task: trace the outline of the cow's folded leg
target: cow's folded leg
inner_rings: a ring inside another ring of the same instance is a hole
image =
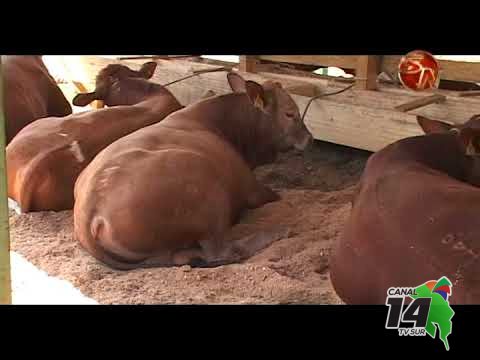
[[[178,250],[172,254],[159,254],[131,264],[122,264],[122,268],[127,269],[157,267],[166,267],[188,265],[192,267],[213,267],[241,262],[249,258],[270,245],[274,242],[288,237],[290,232],[289,228],[285,226],[275,226],[246,236],[239,239],[234,239],[232,231],[222,234],[218,234],[198,242],[199,246],[186,249]]]
[[[260,251],[264,249],[276,241],[289,237],[290,231],[289,227],[283,226],[277,226],[272,228],[266,229],[239,239],[233,240],[228,239],[229,235],[226,235],[223,247],[214,254],[208,251],[205,252],[205,262],[198,266],[207,267],[212,267],[224,265],[241,262],[251,257]]]
[[[193,267],[202,267],[202,265],[206,263],[204,251],[200,248],[195,248],[191,249],[187,249],[178,251],[173,255],[173,264],[177,266],[185,265],[189,265]]]
[[[267,203],[277,201],[281,199],[280,195],[268,187],[260,183],[255,183],[255,187],[249,196],[247,201],[248,203],[248,208],[252,209],[260,207]]]
[[[257,232],[234,241],[231,243],[231,247],[228,251],[235,257],[238,257],[242,260],[249,258],[270,245],[274,242],[288,237],[290,233],[290,228],[286,226],[278,226],[268,229]]]

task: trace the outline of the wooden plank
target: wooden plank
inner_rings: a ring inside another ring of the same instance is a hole
[[[293,94],[309,97],[313,97],[319,94],[319,90],[318,87],[313,84],[308,83],[304,83],[304,84],[293,85],[289,86],[286,87],[286,90]]]
[[[361,90],[356,88],[328,98],[328,100],[356,106],[363,106],[377,109],[394,110],[396,106],[431,95],[431,92],[414,92],[387,85],[379,84],[378,91]],[[415,115],[419,115],[436,119],[450,123],[461,124],[475,114],[480,114],[480,99],[476,98],[461,98],[449,91],[437,90],[436,93],[446,96],[447,100],[444,104],[432,104],[427,107],[423,107],[412,110],[410,114]],[[323,87],[321,91],[328,92],[336,91],[348,85],[346,84],[335,84],[335,82],[330,82],[327,88]]]
[[[363,106],[345,104],[325,99],[314,100],[311,105],[305,119],[306,124],[316,139],[347,146],[374,152],[379,150],[391,143],[406,137],[421,135],[422,131],[417,123],[414,115],[399,112],[391,110],[379,109]],[[294,96],[301,109],[305,108],[307,100],[303,97],[301,98]]]
[[[329,66],[347,69],[357,69],[358,56],[336,55],[327,56],[323,55],[260,55],[258,59],[267,61],[322,66]],[[438,60],[440,65],[440,74],[442,79],[472,82],[476,82],[480,83],[480,62],[475,62],[444,60]],[[387,56],[382,56],[379,72],[383,71],[396,76],[398,69],[398,65],[402,55],[391,55]]]
[[[257,62],[257,57],[249,55],[243,55],[239,57],[239,67],[240,71],[253,73],[256,72]]]
[[[356,71],[356,86],[361,89],[370,90],[377,90],[377,77],[379,73],[379,64],[380,62],[378,56],[359,56]]]
[[[442,79],[464,81],[476,83],[480,83],[480,63],[476,62],[457,61],[445,60],[438,60],[440,67],[440,76]],[[398,65],[401,58],[400,55],[382,56],[381,70],[396,75],[398,71]]]
[[[457,96],[462,97],[467,97],[480,96],[480,90],[474,90],[470,91],[467,91],[459,92]]]
[[[340,94],[315,100],[309,108],[306,118],[306,123],[316,139],[322,140],[372,151],[376,151],[388,144],[404,137],[418,135],[422,133],[415,119],[415,115],[421,115],[451,123],[463,123],[476,114],[480,114],[480,99],[473,97],[467,98],[452,96],[452,92],[440,90],[434,92],[446,96],[447,102],[440,104],[435,104],[415,109],[408,113],[396,111],[395,106],[432,95],[432,92],[413,92],[389,85],[379,84],[378,91],[362,90],[355,87]],[[292,96],[297,102],[302,113],[314,88],[323,93],[328,93],[342,89],[349,85],[335,80],[319,79],[261,72],[262,73],[241,73],[245,78],[260,82],[271,79],[281,82],[286,88],[293,87],[308,89],[308,84],[312,85],[311,89],[301,94]],[[182,104],[187,105],[201,98],[208,89],[219,95],[231,92],[224,72],[206,73],[172,85],[169,88]],[[217,66],[180,60],[173,61],[165,60],[158,60],[158,68],[151,80],[163,84],[173,81],[190,74],[195,70],[212,69]],[[108,64],[117,61],[93,57],[69,57],[64,62],[70,70],[65,71],[86,83],[93,82],[98,71]],[[124,61],[120,62],[138,70],[144,61]]]
[[[166,59],[187,58],[196,57],[201,55],[152,55],[150,56],[144,55],[142,56],[121,56],[116,59],[121,60],[135,60],[142,59],[147,60]]]
[[[358,56],[352,55],[284,55],[261,55],[258,57],[262,60],[299,64],[312,65],[330,67],[337,67],[347,69],[357,69],[357,60]]]
[[[5,149],[6,145],[5,120],[5,115],[3,109],[3,79],[1,59],[0,60],[0,304],[11,304],[11,280],[10,257],[10,246],[9,223],[8,200],[6,170],[6,156]]]
[[[395,109],[402,112],[406,112],[412,110],[431,104],[445,102],[446,98],[444,95],[436,94],[433,95],[424,97],[416,99],[400,105],[396,106]]]

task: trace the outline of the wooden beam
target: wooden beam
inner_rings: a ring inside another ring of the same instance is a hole
[[[0,60],[0,304],[11,304],[12,299],[11,294],[11,279],[10,256],[9,214],[8,207],[7,179],[6,176],[6,154],[5,150],[6,144],[6,136],[5,117],[3,103],[3,79],[1,59]]]
[[[249,72],[254,73],[256,72],[257,62],[258,62],[257,57],[249,55],[241,55],[239,61],[239,70],[245,72]]]
[[[375,152],[400,139],[424,134],[416,122],[416,116],[391,110],[374,108],[361,105],[354,105],[342,103],[325,98],[313,101],[306,115],[305,122],[316,139],[360,149]],[[305,97],[295,97],[301,110],[305,108],[307,101]]]
[[[405,112],[409,111],[428,105],[436,103],[440,103],[445,102],[446,98],[444,95],[437,94],[433,94],[435,95],[428,96],[413,100],[403,104],[397,106],[394,108],[398,111]]]
[[[450,123],[462,124],[476,114],[480,114],[480,99],[473,97],[459,97],[448,91],[438,90],[434,92],[446,96],[447,102],[440,104],[433,104],[415,109],[407,113],[396,111],[395,106],[432,95],[426,92],[414,92],[389,85],[378,84],[378,91],[356,89],[332,96],[318,99],[312,102],[305,119],[307,125],[316,139],[372,151],[376,151],[389,144],[404,137],[423,134],[416,121],[416,115],[421,115]],[[305,93],[292,96],[299,106],[300,112],[302,113],[315,87],[324,94],[337,91],[349,85],[333,79],[320,79],[262,72],[254,73],[239,73],[246,78],[260,82],[271,79],[281,82],[285,88],[291,87],[304,88]],[[200,99],[208,89],[219,95],[231,92],[224,72],[212,72],[202,74],[184,81],[173,84],[169,88],[182,104],[187,105]],[[144,61],[120,61],[88,56],[67,56],[63,62],[67,68],[64,77],[68,79],[71,73],[85,84],[93,84],[96,74],[106,65],[112,63],[122,63],[137,71]],[[218,66],[179,60],[158,60],[158,68],[151,80],[162,84],[176,80],[192,73],[196,70],[212,69]],[[310,91],[307,84],[311,84]]]
[[[459,92],[457,95],[457,96],[462,97],[467,97],[480,96],[480,90],[473,90],[471,91],[467,91]]]
[[[285,88],[289,93],[308,97],[313,97],[319,94],[319,90],[318,87],[312,84],[308,83],[304,83],[304,84],[293,85],[285,87]]]
[[[320,55],[259,55],[258,59],[268,61],[310,65],[323,66],[327,67],[329,66],[347,69],[357,69],[358,60],[358,56],[344,56],[334,55],[330,56]],[[449,60],[438,60],[441,70],[440,74],[442,79],[480,83],[480,62],[455,61]],[[390,55],[386,56],[382,56],[379,72],[384,71],[395,76],[398,71],[398,65],[402,55]]]
[[[263,60],[278,62],[282,62],[296,64],[314,65],[318,66],[331,67],[335,67],[347,69],[357,69],[357,60],[358,56],[350,55],[351,56],[326,55],[260,55],[258,59]]]
[[[150,60],[163,59],[171,59],[184,58],[197,57],[201,55],[154,55],[148,56],[144,55],[142,56],[123,56],[116,58],[119,60],[139,60],[137,59],[147,60],[152,59]]]
[[[360,89],[369,90],[377,90],[377,79],[379,72],[379,64],[380,64],[378,56],[359,56],[357,61],[358,61],[356,69],[356,87]]]

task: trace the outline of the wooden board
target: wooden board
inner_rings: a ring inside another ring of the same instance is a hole
[[[340,94],[315,100],[310,107],[305,122],[317,139],[372,151],[376,151],[389,144],[402,138],[422,134],[421,130],[416,122],[416,114],[452,123],[463,123],[475,114],[480,114],[480,99],[473,97],[458,97],[447,91],[441,91],[416,93],[390,86],[378,84],[378,91],[361,90],[355,87]],[[183,104],[187,105],[201,98],[207,90],[213,90],[217,95],[231,92],[224,72],[219,73],[206,73],[175,84],[169,88]],[[62,59],[65,68],[63,77],[69,79],[69,75],[74,76],[74,80],[92,84],[98,71],[110,63],[123,63],[137,70],[144,61],[118,61],[96,57],[69,56]],[[281,82],[286,87],[296,86],[302,88],[303,94],[313,94],[312,90],[298,85],[312,84],[316,90],[325,93],[336,91],[349,85],[332,80],[308,78],[260,72],[255,74],[243,73],[244,78],[262,82],[267,79],[274,79]],[[180,60],[171,61],[157,60],[158,66],[152,80],[159,83],[164,84],[190,74],[195,70],[216,68],[215,66]],[[395,106],[436,93],[446,95],[446,101],[441,104],[432,104],[405,113],[394,110]],[[302,113],[310,97],[298,95],[293,95]]]
[[[416,99],[407,103],[402,104],[395,107],[395,110],[406,112],[414,110],[418,108],[436,103],[440,103],[445,101],[446,97],[443,95],[437,94],[433,94],[433,95]]]
[[[313,102],[306,117],[307,125],[317,139],[351,147],[372,151],[376,151],[395,141],[403,138],[422,134],[421,130],[417,124],[415,116],[391,110],[377,109],[364,106],[353,106],[346,104],[325,100],[321,100]],[[295,97],[302,109],[306,104],[306,99]]]
[[[296,64],[315,65],[329,67],[329,66],[350,69],[355,69],[357,66],[357,56],[351,55],[352,56],[344,55],[277,55],[261,55],[258,57],[262,60],[290,63]]]
[[[347,69],[357,69],[358,56],[338,55],[260,55],[259,58],[264,60],[287,63],[337,67]],[[480,82],[480,62],[475,62],[444,60],[439,60],[441,79],[474,82]],[[398,69],[398,64],[402,55],[391,55],[387,56],[382,56],[380,67],[381,71],[385,71],[392,74],[396,74]]]

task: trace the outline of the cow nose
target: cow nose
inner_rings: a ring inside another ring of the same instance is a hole
[[[312,146],[314,141],[314,137],[310,134],[309,133],[307,147],[308,148]]]
[[[304,151],[308,149],[311,145],[313,142],[313,136],[310,134],[306,135],[303,140],[294,144],[295,149],[299,150],[300,151]]]

